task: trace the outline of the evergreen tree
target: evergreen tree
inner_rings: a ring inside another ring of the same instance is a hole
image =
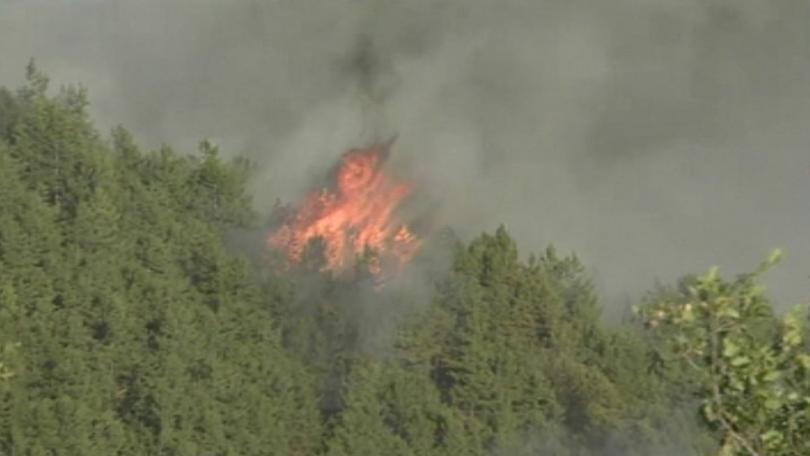
[[[2,384],[0,454],[156,454],[168,455],[229,454],[312,454],[319,442],[320,423],[310,374],[284,351],[272,317],[246,263],[227,252],[222,236],[232,226],[242,226],[253,218],[244,189],[245,165],[223,163],[207,142],[201,146],[202,158],[177,156],[170,148],[143,154],[123,128],[114,130],[111,145],[100,138],[86,113],[86,96],[82,89],[68,88],[53,98],[47,94],[47,79],[33,64],[28,67],[28,83],[14,95],[2,91],[0,113],[4,136],[0,143],[0,343],[20,343],[11,363],[14,375]]]
[[[49,96],[49,79],[30,62],[25,85],[15,92],[0,88],[0,455],[63,455],[483,455],[802,454],[810,452],[810,326],[801,311],[777,319],[756,280],[767,266],[729,282],[715,272],[655,290],[639,309],[648,330],[636,324],[606,327],[589,277],[576,256],[560,257],[552,247],[523,261],[515,242],[503,228],[464,243],[449,232],[427,245],[416,270],[425,272],[428,292],[403,279],[381,285],[368,272],[376,252],[366,251],[353,273],[338,275],[324,270],[324,242],[315,239],[298,268],[279,268],[276,260],[251,265],[224,243],[230,230],[251,227],[256,218],[245,190],[251,164],[242,160],[224,161],[214,144],[203,140],[196,154],[183,156],[167,146],[143,152],[124,127],[116,127],[108,140],[99,135],[87,113],[87,95],[82,87],[69,87]],[[452,255],[444,259],[442,244],[452,244]]]
[[[646,366],[646,353],[638,339],[622,337],[599,327],[599,311],[591,286],[576,258],[559,258],[552,247],[541,257],[531,257],[525,264],[519,260],[516,244],[501,227],[494,235],[485,234],[467,245],[458,245],[452,276],[439,285],[435,301],[424,317],[415,323],[402,342],[405,358],[414,365],[427,367],[445,403],[457,410],[464,421],[468,441],[481,441],[480,451],[499,450],[510,452],[529,446],[537,435],[549,436],[541,447],[566,449],[576,454],[602,450],[608,441],[616,451],[645,453],[645,448],[675,445],[655,428],[656,404],[663,404],[662,384],[653,379],[645,383],[635,378]]]
[[[327,454],[334,455],[374,454],[407,455],[455,455],[470,454],[473,445],[459,438],[464,435],[460,428],[462,423],[456,413],[441,402],[438,392],[430,381],[426,372],[404,368],[393,363],[367,361],[354,369],[347,384],[346,409],[341,415],[333,436],[329,441]]]

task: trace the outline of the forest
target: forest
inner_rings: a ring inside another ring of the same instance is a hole
[[[674,284],[654,285],[620,323],[607,323],[584,259],[548,248],[540,252],[521,252],[505,227],[464,240],[448,227],[431,237],[410,266],[420,272],[380,290],[360,264],[353,275],[336,275],[324,270],[316,243],[307,247],[306,260],[295,270],[272,268],[264,255],[250,255],[231,244],[232,233],[263,227],[246,189],[252,165],[244,159],[224,160],[216,146],[205,140],[194,153],[181,153],[168,147],[145,151],[123,126],[107,134],[98,131],[88,113],[88,97],[84,87],[49,88],[49,78],[31,62],[22,87],[0,89],[0,454],[18,456],[73,455],[607,455],[810,455],[810,333],[805,307],[777,313],[760,279],[783,255],[777,250],[745,274],[729,278],[720,270],[688,271]]]

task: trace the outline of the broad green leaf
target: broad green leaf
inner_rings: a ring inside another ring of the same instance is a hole
[[[734,358],[733,358],[730,363],[731,365],[735,367],[739,367],[747,364],[750,363],[750,359],[748,357],[744,356],[739,356]]]
[[[723,342],[723,356],[730,358],[736,356],[739,352],[739,346],[735,344],[732,340],[727,338]]]

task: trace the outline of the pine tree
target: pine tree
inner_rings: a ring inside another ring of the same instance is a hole
[[[376,454],[407,455],[443,455],[478,454],[474,446],[460,438],[463,434],[461,427],[462,421],[456,412],[441,402],[439,395],[425,371],[406,369],[393,363],[366,361],[354,370],[347,384],[346,409],[341,415],[333,436],[328,442],[329,455]]]
[[[96,133],[87,114],[84,90],[68,88],[53,98],[47,95],[47,79],[33,64],[28,67],[28,84],[0,106],[8,137],[0,139],[0,341],[21,342],[11,365],[15,375],[2,385],[0,449],[4,454],[238,454],[312,454],[319,443],[320,425],[311,375],[282,348],[276,325],[245,262],[226,251],[223,236],[228,227],[243,225],[252,217],[244,190],[245,168],[221,162],[216,155],[203,149],[203,159],[177,156],[170,148],[147,154],[140,152],[129,134],[120,127],[113,132],[112,148]]]

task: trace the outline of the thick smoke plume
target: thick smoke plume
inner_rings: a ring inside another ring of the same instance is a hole
[[[665,280],[715,264],[732,271],[750,269],[771,247],[784,247],[790,258],[770,279],[777,297],[790,303],[809,297],[810,247],[806,234],[810,221],[810,31],[810,11],[805,0],[610,0],[403,1],[315,0],[236,1],[0,0],[0,84],[17,85],[31,55],[56,81],[85,83],[103,128],[122,122],[153,147],[165,142],[190,150],[201,138],[210,137],[231,153],[248,155],[259,164],[253,192],[259,208],[268,212],[275,199],[296,200],[349,149],[395,132],[400,134],[392,164],[417,179],[419,187],[438,197],[437,217],[467,235],[504,223],[526,249],[538,249],[553,241],[560,249],[576,251],[593,270],[606,296],[615,301],[648,288],[656,277]]]

